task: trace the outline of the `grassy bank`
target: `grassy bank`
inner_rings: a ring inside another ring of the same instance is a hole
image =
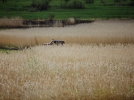
[[[43,11],[39,12],[41,11],[30,12],[34,9],[30,7],[30,5],[32,0],[20,0],[17,2],[14,0],[13,1],[9,1],[6,3],[4,3],[0,2],[1,7],[0,8],[0,16],[1,18],[6,16],[7,17],[14,17],[19,16],[23,18],[24,19],[45,19],[49,18],[50,15],[55,15],[55,19],[66,19],[72,17],[74,17],[82,19],[102,18],[104,19],[113,18],[134,18],[134,8],[133,6],[129,6],[126,4],[116,4],[110,1],[106,1],[105,5],[101,3],[101,0],[95,0],[94,4],[87,4],[85,5],[85,9],[68,9],[60,8],[59,5],[60,0],[52,0],[50,6],[48,10]]]

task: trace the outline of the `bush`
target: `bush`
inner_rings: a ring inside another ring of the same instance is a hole
[[[66,0],[61,0],[60,5],[60,7],[65,8],[67,8],[67,5],[68,1]]]
[[[79,0],[72,0],[68,2],[68,8],[79,9],[83,9],[85,5],[85,3],[83,1]]]
[[[94,0],[85,0],[85,3],[88,4],[94,3]]]
[[[132,1],[127,5],[131,6],[134,6],[134,1]]]
[[[41,11],[44,10],[48,9],[49,5],[49,4],[51,0],[32,0],[32,2],[31,6]]]
[[[101,4],[105,4],[104,5],[106,4],[106,0],[101,0]]]
[[[86,6],[85,5],[84,1],[80,0],[62,0],[60,6],[64,8],[78,9],[82,9]]]
[[[114,0],[115,3],[117,3],[121,2],[121,0]]]

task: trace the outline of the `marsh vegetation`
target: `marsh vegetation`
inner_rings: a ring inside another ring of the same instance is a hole
[[[125,21],[117,20],[106,20],[102,21],[98,20],[91,24],[85,24],[65,27],[41,28],[17,29],[0,30],[0,44],[10,46],[8,45],[21,46],[34,46],[30,49],[24,49],[20,51],[2,52],[0,50],[0,99],[3,100],[15,99],[20,100],[70,100],[130,100],[134,99],[134,35],[134,20],[123,20]],[[55,45],[43,46],[42,43],[48,43],[52,38],[56,39],[63,40],[67,43],[63,46],[59,45],[60,46]]]

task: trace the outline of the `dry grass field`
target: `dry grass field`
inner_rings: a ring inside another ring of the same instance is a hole
[[[134,20],[107,20],[101,21],[97,20],[96,22],[89,24],[82,24],[74,26],[60,27],[38,28],[20,29],[1,30],[0,33],[0,44],[2,45],[6,45],[25,46],[32,46],[49,42],[53,39],[63,40],[67,43],[71,43],[86,44],[94,43],[97,44],[103,43],[104,44],[125,43],[134,43]]]
[[[0,51],[0,100],[133,100],[134,98],[134,34],[134,20],[126,20],[122,21],[118,20],[114,20],[100,21],[99,20],[91,24],[87,24],[72,26],[65,27],[41,28],[19,29],[0,30],[0,45],[7,45],[24,46],[31,45],[35,47],[33,47],[30,49],[26,49],[18,51],[12,51],[5,53]],[[56,39],[63,40],[67,43],[64,45],[52,45],[46,46],[40,45],[36,46],[35,45],[49,42],[52,38]]]
[[[8,19],[10,18],[3,17],[5,18],[0,18],[0,27],[10,27],[8,28],[15,27],[19,27],[23,26],[23,19],[18,17],[12,18]]]

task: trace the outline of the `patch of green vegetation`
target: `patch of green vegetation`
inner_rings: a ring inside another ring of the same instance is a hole
[[[9,54],[11,51],[9,50],[4,49],[0,49],[0,52]]]
[[[85,2],[82,0],[62,0],[60,3],[60,7],[64,8],[75,9],[84,9],[85,7]]]
[[[61,0],[51,0],[49,8],[47,10],[39,11],[35,8],[31,6],[32,2],[32,0],[7,0],[7,3],[2,3],[2,0],[0,3],[0,18],[6,17],[10,17],[8,18],[19,16],[23,18],[24,19],[47,19],[49,15],[55,15],[55,19],[66,19],[72,17],[74,17],[82,19],[103,18],[101,19],[114,18],[134,18],[134,6],[128,6],[128,4],[132,1],[130,0],[122,0],[119,2],[114,2],[114,0],[94,0],[94,3],[89,4],[85,3],[85,8],[83,9],[69,9],[60,7],[60,4]]]

